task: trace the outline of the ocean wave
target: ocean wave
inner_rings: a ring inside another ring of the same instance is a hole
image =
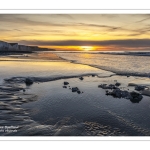
[[[106,55],[108,54],[102,54],[105,55],[104,61],[103,59],[101,63],[100,57],[98,61],[98,54],[97,57],[91,56],[95,53],[88,53],[88,58],[86,58],[87,56],[84,58],[83,54],[74,54],[76,55],[69,54],[67,55],[62,53],[58,53],[59,57],[67,61],[69,61],[72,63],[86,65],[96,68],[111,72],[118,75],[133,76],[145,77],[149,77],[150,78],[149,66],[148,64],[150,63],[146,57],[143,61],[143,58],[137,58],[140,59],[140,62],[137,63],[133,62],[137,59],[132,56],[132,60],[131,57],[127,63],[128,57],[126,56],[124,57],[123,60],[118,56],[116,59],[116,57],[113,59],[109,60]],[[135,54],[142,54],[142,52],[129,52],[127,53],[132,55]],[[148,52],[146,53],[150,54],[150,52]],[[91,55],[89,54],[93,54]],[[101,57],[103,57],[102,55]],[[143,53],[144,55],[144,52]],[[117,59],[119,60],[116,60]],[[126,62],[123,62],[124,61]]]
[[[94,51],[90,52],[92,51],[85,51],[87,52],[83,51],[77,52],[79,51],[75,52],[77,51],[66,51],[68,52],[64,51],[55,51],[57,52],[52,52],[56,54],[59,53],[72,53],[87,54],[103,54],[118,55],[127,55],[142,56],[150,56],[150,52],[146,51],[143,52],[139,51],[141,52],[137,51],[126,51],[128,52],[124,51]]]

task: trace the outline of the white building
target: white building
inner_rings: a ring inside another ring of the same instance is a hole
[[[9,44],[6,42],[0,41],[0,51],[10,50],[9,49]]]
[[[11,51],[18,50],[18,43],[9,43],[9,50]]]
[[[37,46],[30,46],[22,45],[18,45],[18,43],[9,43],[1,41],[0,42],[0,51],[44,51],[45,50],[46,51],[50,49],[45,48],[41,48]]]
[[[23,45],[18,45],[18,49],[21,51],[26,51],[27,50],[27,46]]]

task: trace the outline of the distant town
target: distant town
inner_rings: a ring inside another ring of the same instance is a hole
[[[40,51],[54,51],[54,49],[45,48],[41,48],[37,46],[30,46],[24,45],[20,45],[17,43],[9,43],[2,41],[0,41],[0,52],[25,52]]]

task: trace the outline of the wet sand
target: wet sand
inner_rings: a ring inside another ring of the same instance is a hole
[[[35,52],[30,54],[15,55],[4,56],[0,58],[1,61],[6,60],[22,60],[20,59],[24,60],[28,59],[33,60],[48,60],[52,61],[53,60],[57,61],[60,60],[64,60],[55,54],[48,52],[50,53],[42,52]]]

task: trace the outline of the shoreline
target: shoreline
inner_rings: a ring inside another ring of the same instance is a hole
[[[41,50],[39,54],[38,51],[34,51],[34,52],[29,53],[29,55],[26,54],[21,52],[23,54],[18,56],[13,56],[13,54],[5,55],[0,55],[1,56],[7,56],[11,58],[14,58],[19,59],[17,58],[31,60],[31,59],[35,60],[39,60],[39,61],[41,60],[46,61],[50,60],[48,61],[59,61],[57,60],[61,61],[61,60],[75,64],[78,64],[85,65],[99,69],[106,71],[111,72],[114,74],[124,76],[131,76],[142,77],[146,77],[150,78],[150,74],[148,73],[146,74],[145,72],[144,74],[138,73],[139,74],[135,73],[130,73],[120,72],[116,72],[110,69],[108,69],[105,67],[94,65],[87,64],[85,63],[80,63],[76,61],[78,60],[68,60],[60,56],[56,53],[53,53],[53,51],[49,51],[48,53],[45,51],[42,52]],[[10,60],[0,60],[1,61],[12,61]],[[39,55],[44,55],[42,56]],[[101,54],[103,54],[102,52]],[[16,55],[18,55],[17,53]],[[14,61],[16,61],[15,59]],[[46,56],[47,55],[49,56]]]
[[[97,76],[100,78],[105,78],[117,75],[120,76],[124,76],[131,77],[129,76],[136,77],[142,77],[144,78],[149,76],[147,76],[139,75],[131,73],[125,73],[127,74],[121,73],[117,73],[112,71],[108,69],[103,68],[103,67],[101,68],[100,66],[92,65],[84,63],[85,64],[81,63],[76,62],[78,61],[72,60],[68,60],[64,58],[59,56],[55,53],[51,52],[47,57],[47,53],[45,52],[41,53],[36,53],[29,55],[24,54],[22,57],[22,55],[17,56],[9,55],[10,56],[5,58],[16,58],[13,60],[14,59],[6,60],[0,60],[1,61],[19,61],[23,60],[23,61],[27,60],[31,61],[32,59],[35,60],[39,61],[39,62],[43,60],[43,61],[47,62],[45,61],[52,62],[50,61],[54,62],[58,62],[56,61],[60,62],[61,60],[72,63],[73,64],[78,64],[88,66],[94,68],[99,69],[105,72],[109,72],[108,73],[107,75],[98,75],[98,73],[79,74],[77,75],[66,76],[52,77],[53,76],[47,77],[49,76],[42,77],[40,78],[35,76],[30,78],[34,79],[32,80],[37,80],[39,82],[40,80],[45,82],[56,80],[71,78],[74,78],[82,76],[96,75]],[[12,79],[19,78],[26,78],[24,77],[12,77]],[[137,84],[133,85],[136,86],[136,85]],[[46,54],[46,58],[45,56]]]
[[[150,78],[150,74],[142,74],[144,75],[140,74],[128,73],[118,73],[109,69],[106,69],[106,68],[94,65],[87,64],[85,63],[80,63],[76,61],[78,60],[68,60],[59,56],[60,58],[66,61],[68,61],[75,64],[87,65],[91,67],[92,67],[106,71],[108,71],[114,73],[114,75],[127,76],[133,76],[142,77],[146,77]]]

